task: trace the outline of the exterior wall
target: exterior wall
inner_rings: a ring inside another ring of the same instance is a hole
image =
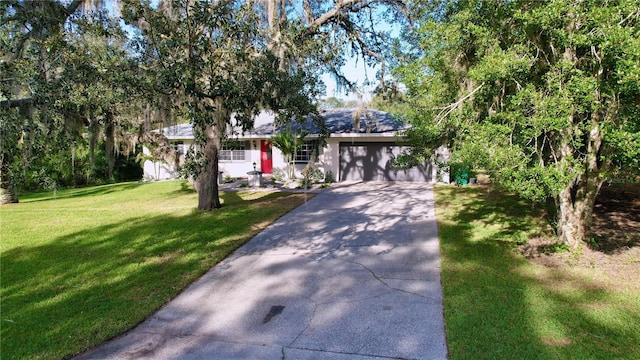
[[[149,160],[145,160],[143,166],[143,180],[148,181],[154,181],[161,180],[174,179],[178,177],[174,170],[172,166],[167,164],[163,162],[154,162]]]
[[[223,176],[238,177],[247,177],[247,172],[254,170],[253,163],[255,162],[257,170],[261,171],[260,138],[256,142],[256,146],[253,145],[253,140],[250,141],[251,145],[251,150],[246,150],[245,161],[220,161],[219,164],[220,171],[224,171]],[[285,171],[286,163],[282,154],[275,146],[272,151],[273,167],[273,171]]]
[[[247,172],[254,170],[253,165],[255,161],[257,170],[261,170],[260,139],[255,140],[255,146],[253,138],[250,142],[250,149],[245,150],[245,161],[227,161],[223,160],[219,162],[219,170],[223,172],[222,177],[247,177]],[[154,161],[146,160],[143,165],[143,178],[148,181],[175,179],[178,175],[173,165],[160,161]],[[284,173],[286,165],[284,158],[279,150],[275,148],[273,150],[273,167],[274,171],[280,170]],[[192,139],[170,139],[170,142],[181,141],[184,143],[184,153],[188,148],[192,143]],[[151,152],[145,147],[143,147],[143,154],[149,156]],[[184,157],[181,157],[181,163],[184,163]],[[300,176],[298,169],[298,176]],[[303,165],[300,170],[304,167]]]
[[[154,181],[172,179],[178,177],[172,165],[168,164],[165,162],[157,161],[145,160],[143,164],[143,180],[148,181]],[[147,156],[151,156],[149,149],[143,146],[143,155]]]
[[[245,151],[245,161],[219,161],[219,170],[223,172],[223,177],[247,177],[247,172],[254,170],[253,169],[253,162],[257,163],[256,164],[256,168],[259,169],[260,165],[260,154],[259,141],[256,149],[252,144],[250,149]]]
[[[273,147],[272,150],[272,157],[273,161],[272,168],[272,174],[279,172],[282,174],[286,174],[286,165],[287,165],[283,155],[281,151],[275,147]]]

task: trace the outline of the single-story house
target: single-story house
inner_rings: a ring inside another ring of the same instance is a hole
[[[295,166],[297,175],[314,160],[314,166],[325,174],[330,174],[337,181],[359,180],[364,181],[406,181],[425,182],[448,181],[448,173],[437,177],[438,168],[432,161],[408,170],[398,170],[393,167],[394,160],[404,149],[396,143],[399,131],[406,129],[407,125],[397,120],[389,113],[368,109],[363,111],[350,108],[325,110],[321,112],[330,135],[323,148],[317,149],[316,142],[320,132],[310,119],[303,124],[293,123],[292,129],[302,128],[309,134],[295,158]],[[286,166],[285,158],[279,150],[272,145],[270,138],[285,128],[274,126],[275,115],[268,111],[263,111],[256,117],[253,129],[248,132],[232,135],[221,150],[219,168],[226,177],[246,177],[248,172],[257,169],[265,174],[284,173]],[[160,130],[174,146],[182,161],[184,155],[194,139],[192,127],[189,123],[164,128]],[[177,174],[173,165],[157,161],[146,160],[144,164],[144,178],[150,180],[175,178]],[[433,156],[441,160],[448,158],[448,151],[442,148]],[[143,149],[148,156],[149,149]]]

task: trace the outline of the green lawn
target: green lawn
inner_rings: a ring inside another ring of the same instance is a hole
[[[446,330],[451,359],[640,359],[640,293],[614,283],[601,275],[597,269],[562,267],[547,267],[530,262],[519,253],[515,244],[533,236],[538,236],[547,231],[542,212],[519,200],[515,197],[492,191],[485,187],[443,187],[436,187],[438,225],[441,243]]]
[[[305,194],[255,192],[221,193],[224,208],[210,212],[194,211],[197,201],[196,195],[183,181],[173,181],[147,184],[128,183],[59,191],[54,199],[51,193],[23,195],[20,203],[0,208],[1,267],[1,359],[61,359],[90,348],[136,325],[176,295],[188,285],[267,225],[306,200]]]

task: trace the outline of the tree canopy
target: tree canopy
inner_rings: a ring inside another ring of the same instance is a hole
[[[358,55],[370,62],[381,62],[389,41],[389,32],[375,26],[380,19],[403,19],[406,8],[399,0],[282,1],[126,0],[111,2],[96,0],[0,1],[1,28],[0,43],[2,73],[0,95],[2,106],[1,176],[4,199],[17,200],[12,190],[28,183],[25,178],[75,179],[78,160],[86,161],[81,172],[89,179],[113,178],[116,154],[131,152],[137,142],[159,142],[158,151],[165,158],[172,157],[166,144],[151,132],[150,122],[180,119],[193,122],[198,144],[185,168],[195,182],[199,195],[199,209],[209,209],[219,207],[216,179],[218,150],[230,123],[248,130],[255,112],[267,108],[277,111],[280,124],[315,112],[318,95],[323,89],[317,79],[321,72],[331,72],[342,86],[352,86],[340,69],[347,58]],[[106,170],[104,175],[100,173],[103,159]],[[31,169],[38,169],[38,176],[31,174]],[[64,186],[77,183],[63,180]]]
[[[640,6],[633,0],[609,1],[553,0],[549,1],[452,1],[419,2],[415,10],[417,29],[408,40],[413,46],[402,53],[401,63],[394,73],[407,87],[409,105],[405,114],[413,126],[406,134],[415,151],[404,162],[424,161],[436,147],[446,143],[455,151],[453,161],[463,162],[488,171],[493,181],[533,201],[554,200],[557,210],[557,232],[563,242],[576,247],[587,236],[596,197],[604,182],[638,175],[640,167]]]
[[[0,3],[1,29],[0,56],[0,129],[2,133],[0,144],[0,171],[3,193],[8,194],[2,201],[16,201],[15,188],[22,188],[67,186],[114,179],[118,176],[118,154],[129,154],[134,151],[138,117],[134,109],[137,96],[133,89],[135,67],[125,47],[126,37],[117,20],[97,8],[91,11],[80,5],[89,3],[81,1],[60,2],[51,0],[36,1],[13,1]],[[96,154],[100,154],[100,162],[96,161]]]
[[[221,142],[227,134],[227,126],[232,125],[248,130],[253,124],[253,116],[263,108],[274,110],[281,124],[306,117],[315,112],[321,89],[317,80],[320,70],[331,71],[344,85],[349,83],[339,70],[346,56],[345,50],[360,54],[367,59],[379,59],[385,33],[376,29],[372,18],[383,15],[375,13],[382,7],[393,10],[391,14],[403,9],[402,3],[394,0],[375,1],[345,0],[334,2],[285,2],[273,0],[253,1],[226,0],[213,2],[192,0],[161,2],[156,6],[148,2],[131,0],[124,3],[122,12],[125,20],[139,29],[139,50],[142,61],[154,74],[151,87],[157,94],[173,94],[176,106],[193,125],[198,146],[189,153],[190,160],[185,168],[188,175],[193,177],[199,194],[199,209],[206,210],[220,207],[217,184],[218,159]]]

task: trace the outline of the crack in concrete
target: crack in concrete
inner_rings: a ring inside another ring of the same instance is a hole
[[[402,289],[396,288],[391,286],[383,280],[386,278],[384,278],[379,276],[372,270],[363,264],[355,261],[344,259],[339,259],[339,260],[350,263],[355,264],[360,266],[366,270],[377,280],[385,286],[390,289],[417,296],[425,299],[429,299],[429,297],[416,293]]]
[[[404,278],[394,277],[380,276],[381,279],[390,280],[409,281],[427,281],[427,282],[429,281],[422,278]]]
[[[380,298],[384,296],[384,294],[380,294],[382,295],[376,295],[359,298],[348,300],[339,300],[329,301],[317,303],[317,305],[321,306],[325,305],[342,304],[350,304],[357,303],[372,299]]]
[[[346,355],[368,357],[383,359],[406,360],[416,360],[413,358],[407,358],[396,356],[377,355],[373,354],[365,354],[357,352],[353,352],[333,351],[317,349],[300,347],[289,346],[288,349],[303,350],[321,353]]]
[[[311,297],[305,296],[301,296],[311,302],[314,305],[313,310],[306,325],[296,336],[289,344],[290,348],[310,327],[316,315],[316,314],[318,307],[318,303],[316,303]]]

